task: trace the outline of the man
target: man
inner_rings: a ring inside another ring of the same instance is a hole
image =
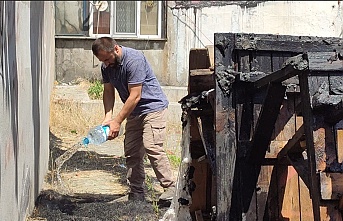
[[[134,49],[118,45],[116,41],[109,37],[102,37],[95,40],[92,45],[93,54],[103,63],[101,69],[104,86],[103,100],[105,115],[102,125],[110,125],[110,130],[108,139],[113,139],[118,136],[122,122],[126,119],[124,147],[127,169],[127,178],[130,189],[128,199],[144,201],[144,187],[145,175],[143,161],[145,153],[146,153],[158,180],[165,191],[160,197],[160,201],[170,201],[174,193],[175,185],[172,175],[171,167],[167,156],[163,148],[163,144],[166,133],[166,120],[167,108],[169,103],[161,88],[159,83],[143,53]],[[124,105],[117,115],[112,119],[113,108],[115,100],[115,89],[117,90]]]

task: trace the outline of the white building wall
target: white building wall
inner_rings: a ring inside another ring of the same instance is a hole
[[[214,33],[229,33],[229,32],[284,35],[308,36],[331,37],[343,37],[343,31],[342,3],[339,1],[266,1],[253,6],[246,7],[237,3],[232,5],[216,6],[200,8],[196,8],[198,1],[194,1],[193,7],[187,8],[174,8],[176,2],[168,2],[168,21],[169,63],[170,85],[181,86],[185,86],[188,78],[188,59],[190,48],[203,48],[207,45],[213,45],[214,41]]]
[[[34,201],[42,187],[43,181],[48,168],[49,152],[49,114],[50,98],[54,77],[55,56],[54,31],[54,7],[52,2],[2,1],[0,5],[0,79],[0,103],[1,108],[0,125],[0,221],[25,220],[27,214],[31,213],[34,207]]]

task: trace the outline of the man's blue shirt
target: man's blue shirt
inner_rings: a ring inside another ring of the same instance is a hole
[[[116,88],[123,103],[126,101],[129,95],[128,85],[133,84],[142,84],[142,91],[141,98],[137,105],[130,115],[138,115],[145,114],[161,110],[166,108],[169,103],[150,65],[142,52],[128,47],[121,46],[122,50],[122,59],[120,64],[115,67],[109,67],[105,68],[104,63],[101,68],[103,83],[110,83]]]

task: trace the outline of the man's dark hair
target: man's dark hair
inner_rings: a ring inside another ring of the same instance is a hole
[[[97,56],[100,50],[101,50],[105,51],[110,52],[114,51],[114,46],[117,45],[117,42],[113,39],[109,37],[102,37],[95,40],[92,45],[92,50],[94,55]]]

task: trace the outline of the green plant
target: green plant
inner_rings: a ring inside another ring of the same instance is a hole
[[[145,183],[148,191],[148,193],[150,196],[152,200],[152,208],[154,212],[156,215],[157,217],[159,214],[159,209],[157,200],[157,196],[154,188],[153,182],[153,178],[151,176],[147,175],[146,174],[146,179]]]
[[[88,94],[91,99],[102,99],[103,91],[103,85],[101,81],[99,80],[95,80],[95,81],[91,83],[90,87],[88,89]]]
[[[152,177],[148,175],[146,175],[146,179],[145,183],[148,191],[150,193],[152,193],[152,196],[154,194],[153,181]]]
[[[158,218],[159,215],[159,209],[158,202],[157,201],[153,201],[152,207],[154,212]]]
[[[181,158],[170,151],[167,151],[167,155],[169,159],[170,163],[173,168],[178,168],[181,162]]]

